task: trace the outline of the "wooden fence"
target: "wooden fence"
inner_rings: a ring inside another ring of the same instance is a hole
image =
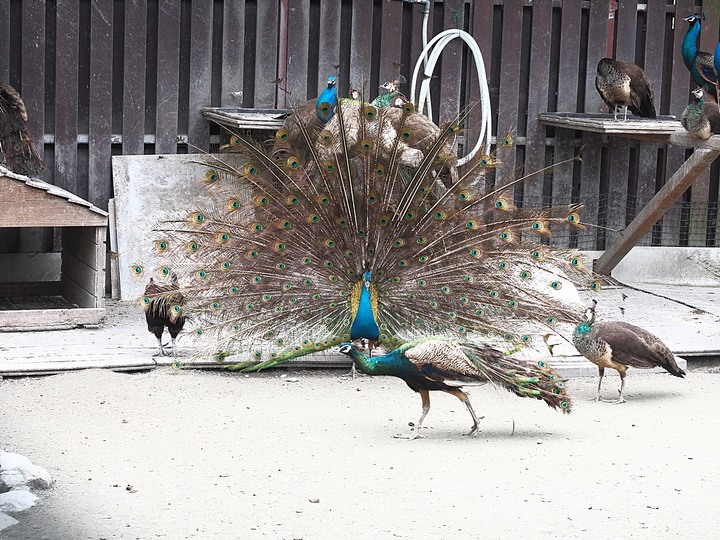
[[[14,85],[24,97],[30,116],[30,130],[50,166],[45,178],[105,209],[112,194],[111,155],[205,151],[221,133],[200,115],[203,106],[254,107],[286,107],[317,95],[328,74],[338,74],[340,92],[362,84],[371,95],[380,83],[402,74],[408,81],[421,48],[422,5],[385,0],[0,0],[0,79]],[[692,81],[681,60],[680,44],[687,29],[684,17],[704,10],[707,16],[700,44],[702,50],[713,51],[718,40],[720,0],[484,0],[431,1],[430,35],[455,27],[471,32],[481,47],[489,77],[494,131],[501,137],[510,132],[516,144],[511,150],[500,149],[501,175],[534,170],[582,152],[583,160],[556,167],[550,174],[529,182],[518,196],[527,204],[578,201],[586,205],[584,220],[601,226],[584,232],[577,241],[581,248],[603,248],[608,237],[624,226],[686,158],[685,149],[546,128],[536,120],[543,111],[595,112],[605,110],[593,84],[597,61],[607,55],[641,64],[654,82],[658,112],[679,116],[687,103]],[[712,166],[642,243],[659,245],[718,245],[718,166]],[[441,119],[452,117],[478,99],[478,87],[467,50],[457,40],[445,48],[437,78],[432,81],[434,109]],[[5,239],[0,249],[36,250],[38,238]],[[479,106],[471,110],[465,133],[472,139],[478,124]]]

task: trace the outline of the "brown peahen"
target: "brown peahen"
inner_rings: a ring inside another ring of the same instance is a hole
[[[620,404],[626,401],[623,395],[626,373],[629,368],[648,368],[661,367],[676,377],[684,377],[685,373],[677,364],[671,351],[657,336],[637,326],[620,321],[596,323],[595,301],[594,305],[586,310],[587,320],[576,327],[572,341],[577,350],[589,360],[598,366],[599,380],[595,401],[601,401],[600,392],[605,368],[615,369],[621,377],[621,386],[619,390],[619,398],[612,403]]]
[[[627,120],[627,110],[638,116],[652,119],[656,119],[656,110],[654,104],[654,95],[651,82],[641,68],[632,63],[614,60],[609,58],[603,58],[598,62],[595,84],[601,97],[613,112],[613,117],[617,121],[617,109],[624,106],[624,120]]]
[[[171,348],[173,356],[177,358],[176,338],[184,326],[186,318],[183,312],[184,297],[179,290],[177,275],[172,273],[169,285],[159,284],[151,277],[144,291],[143,302],[148,331],[154,334],[158,341],[158,356],[165,356],[165,349],[161,339],[166,327],[171,337]]]
[[[530,341],[532,333],[563,321],[575,324],[579,321],[574,283],[597,287],[578,252],[547,245],[552,229],[581,228],[577,206],[522,210],[514,205],[512,188],[524,179],[512,179],[493,188],[487,173],[494,163],[491,155],[476,159],[459,172],[453,147],[459,128],[455,121],[439,127],[414,111],[412,105],[379,109],[366,103],[338,100],[332,118],[319,126],[313,104],[299,107],[272,141],[262,144],[234,135],[227,150],[239,154],[242,165],[233,167],[219,159],[211,162],[202,189],[211,189],[218,203],[210,208],[190,208],[184,216],[161,223],[155,249],[162,259],[160,276],[176,271],[183,286],[184,308],[197,324],[192,335],[207,339],[207,355],[219,362],[233,362],[236,369],[259,369],[360,338],[380,342],[387,350],[420,337],[439,334],[502,341],[509,348]]]
[[[29,176],[38,174],[47,170],[27,130],[28,114],[24,103],[18,92],[8,84],[0,82],[0,145],[5,157],[5,166],[16,173]]]
[[[520,397],[529,397],[544,401],[552,408],[559,409],[566,413],[570,412],[571,402],[565,390],[563,380],[542,360],[531,362],[507,356],[491,347],[466,341],[457,342],[443,337],[429,337],[405,344],[382,356],[369,357],[350,343],[341,344],[340,351],[353,359],[361,371],[369,375],[381,375],[394,376],[404,380],[411,389],[420,394],[422,402],[422,414],[408,438],[413,439],[418,437],[423,422],[430,408],[430,391],[442,391],[455,396],[465,404],[474,422],[467,436],[476,436],[479,430],[479,420],[470,403],[468,395],[462,390],[463,383],[483,383],[488,382],[505,389]]]
[[[681,115],[681,123],[686,130],[693,136],[702,139],[708,139],[714,134],[720,134],[720,111],[717,104],[710,95],[701,88],[697,88],[692,92],[693,98]]]

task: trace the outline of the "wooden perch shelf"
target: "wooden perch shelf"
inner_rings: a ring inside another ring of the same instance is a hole
[[[655,120],[641,119],[632,116],[626,121],[617,121],[609,114],[561,113],[540,113],[539,118],[540,123],[558,128],[593,132],[606,135],[694,148],[694,152],[682,165],[620,234],[618,240],[608,248],[596,262],[595,271],[602,274],[609,274],[630,250],[653,226],[682,195],[698,177],[720,154],[720,135],[716,135],[707,140],[703,140],[690,136],[673,116],[659,117]]]
[[[206,107],[201,110],[203,115],[207,119],[223,126],[233,129],[251,129],[274,130],[280,129],[283,125],[285,118],[293,111],[286,109],[266,109],[236,108]]]

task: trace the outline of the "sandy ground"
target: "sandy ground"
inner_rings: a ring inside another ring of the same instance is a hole
[[[55,376],[0,380],[0,448],[25,455],[50,471],[56,483],[32,510],[16,515],[21,523],[0,533],[7,539],[296,538],[512,538],[522,535],[579,538],[720,538],[720,469],[717,465],[720,374],[717,368],[692,371],[686,379],[630,371],[624,405],[591,402],[597,380],[586,378],[569,381],[575,411],[564,416],[531,399],[521,399],[488,386],[470,389],[475,410],[485,416],[479,438],[462,437],[472,423],[464,407],[453,396],[435,394],[422,439],[411,441],[392,438],[420,415],[420,399],[398,379],[361,377],[355,380],[341,378],[342,371],[280,371],[246,376],[226,373],[163,368],[150,372],[131,374],[89,369]],[[619,378],[606,376],[605,395],[615,394]]]

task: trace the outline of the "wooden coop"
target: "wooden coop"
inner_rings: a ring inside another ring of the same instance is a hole
[[[0,330],[59,328],[98,324],[105,318],[105,242],[108,219],[107,213],[67,191],[42,181],[15,174],[0,166],[0,232],[5,240],[14,235],[53,234],[52,244],[61,246],[60,251],[23,253],[12,248],[13,242],[5,241],[0,256]]]

